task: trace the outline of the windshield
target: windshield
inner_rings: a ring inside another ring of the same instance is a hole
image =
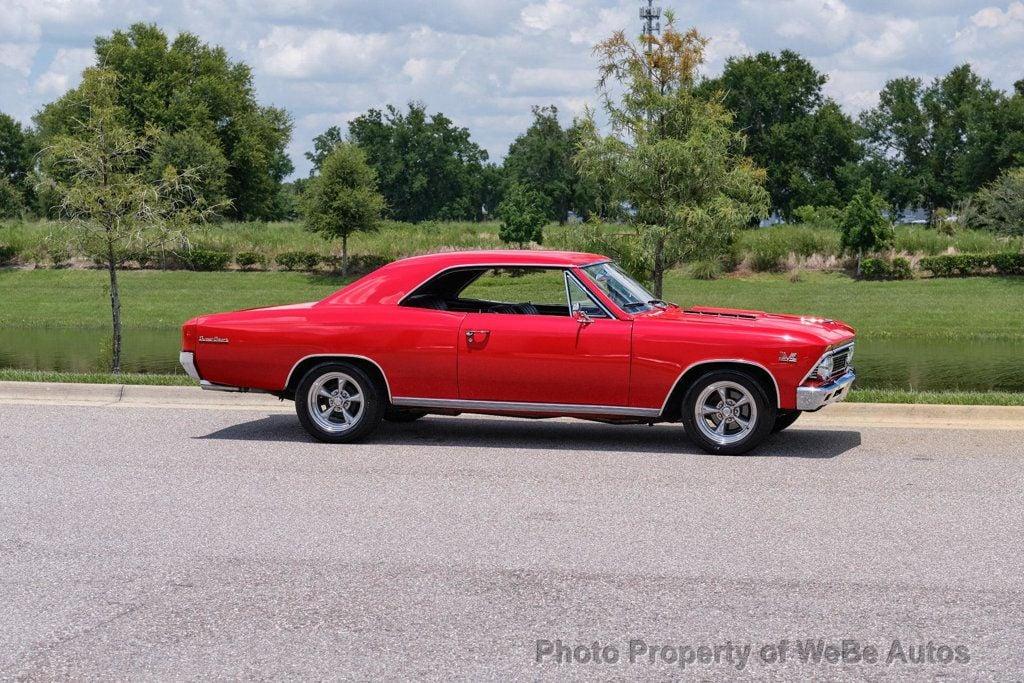
[[[582,268],[588,275],[608,297],[626,312],[635,313],[650,310],[662,302],[658,301],[652,294],[612,262],[606,262]]]

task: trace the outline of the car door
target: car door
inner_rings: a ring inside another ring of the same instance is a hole
[[[583,285],[569,272],[558,269],[552,271],[562,284],[560,300],[518,305],[528,311],[537,309],[539,313],[469,313],[463,320],[460,332],[458,363],[459,396],[464,400],[527,403],[616,406],[627,406],[632,322],[615,318],[596,302]],[[548,281],[548,299],[554,299],[553,282]],[[485,292],[498,294],[497,288],[490,285]],[[522,289],[522,282],[509,284]],[[560,306],[565,313],[554,314]],[[513,295],[500,300],[516,300]]]

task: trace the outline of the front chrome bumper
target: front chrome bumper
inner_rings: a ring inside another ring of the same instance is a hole
[[[824,385],[817,387],[798,387],[797,392],[797,410],[812,412],[831,404],[843,401],[847,396],[856,378],[855,374],[852,369],[840,377]]]

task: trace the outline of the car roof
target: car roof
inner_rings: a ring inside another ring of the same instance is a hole
[[[395,263],[421,263],[435,265],[445,268],[462,266],[487,265],[530,265],[560,267],[568,267],[589,265],[597,262],[608,261],[607,257],[596,254],[564,251],[528,250],[475,250],[471,251],[457,251],[436,253],[405,258]]]
[[[354,282],[325,299],[320,303],[350,305],[397,304],[406,296],[441,272],[455,268],[481,266],[489,267],[498,266],[567,268],[583,266],[611,260],[604,256],[588,253],[560,251],[526,250],[477,250],[444,252],[406,258],[393,262]]]

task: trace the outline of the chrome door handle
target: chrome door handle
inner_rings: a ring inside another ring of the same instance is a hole
[[[465,332],[466,339],[470,343],[476,342],[476,336],[479,335],[485,338],[489,336],[489,331],[483,330],[469,330]]]

